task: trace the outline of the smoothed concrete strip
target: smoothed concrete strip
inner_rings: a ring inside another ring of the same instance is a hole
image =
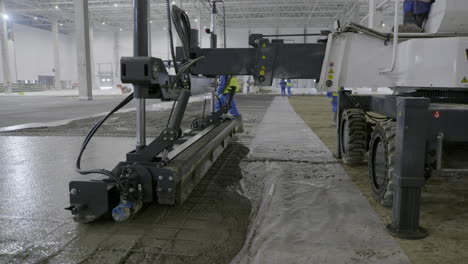
[[[252,150],[250,157],[255,162],[255,166],[243,166],[247,169],[256,168],[244,173],[256,174],[259,178],[266,177],[267,181],[264,190],[262,202],[250,227],[249,234],[244,246],[232,263],[407,263],[411,263],[397,243],[386,231],[383,224],[341,166],[336,161],[329,150],[294,111],[287,99],[278,97],[274,100],[262,122],[258,127],[256,135],[251,146]]]

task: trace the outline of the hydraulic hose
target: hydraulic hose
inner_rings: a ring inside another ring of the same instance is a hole
[[[166,0],[167,13],[168,19],[168,39],[169,37],[171,55],[174,66],[174,68],[177,75],[178,72],[178,66],[176,62],[176,58],[174,48],[174,44],[172,30],[171,13],[171,9],[170,0]]]
[[[101,174],[107,176],[112,179],[116,181],[118,180],[118,177],[111,172],[105,169],[101,169],[81,170],[81,159],[84,152],[89,143],[95,134],[102,125],[109,117],[129,103],[134,97],[133,93],[132,93],[112,110],[93,127],[86,137],[81,147],[76,163],[76,171],[82,175],[97,174]]]
[[[174,26],[180,39],[182,43],[184,52],[183,57],[184,55],[184,61],[189,59],[190,50],[191,28],[190,20],[186,12],[182,9],[175,5],[173,5],[172,8],[172,20],[174,24]]]

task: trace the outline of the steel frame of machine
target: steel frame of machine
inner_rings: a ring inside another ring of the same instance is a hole
[[[468,66],[466,59],[466,33],[399,33],[397,29],[390,35],[353,23],[349,23],[330,35],[322,71],[321,88],[338,93],[337,128],[337,157],[349,164],[362,163],[368,152],[368,170],[371,190],[376,200],[385,206],[393,206],[393,220],[387,227],[392,235],[406,239],[419,239],[428,236],[428,231],[419,226],[422,188],[430,176],[435,173],[467,172],[467,169],[444,169],[442,165],[444,146],[448,143],[468,143],[468,125],[465,121],[468,117],[468,89],[465,70]],[[393,95],[355,95],[344,87],[391,87],[394,91]],[[447,48],[446,57],[438,53],[437,49]],[[445,2],[439,1],[436,7],[438,12]],[[398,12],[395,11],[395,25],[398,25]],[[395,9],[400,8],[399,1],[395,1]],[[381,68],[391,61],[390,68]],[[457,3],[465,8],[466,3]]]
[[[148,16],[149,4],[148,0],[137,0],[134,7],[134,57],[125,57],[121,59],[122,82],[134,84],[134,93],[126,99],[125,103],[134,98],[137,100],[136,119],[137,142],[135,150],[128,153],[126,161],[119,163],[112,171],[100,170],[85,171],[80,168],[80,159],[86,146],[96,130],[117,108],[100,121],[88,136],[83,145],[77,164],[77,171],[82,174],[91,174],[95,173],[107,175],[109,179],[94,181],[73,181],[69,183],[70,205],[67,209],[71,211],[75,221],[84,223],[93,221],[111,212],[115,221],[124,221],[139,211],[144,203],[155,203],[172,205],[183,202],[232,140],[239,121],[227,119],[223,116],[228,110],[234,94],[232,92],[226,105],[217,111],[213,110],[191,131],[183,133],[180,127],[191,95],[189,81],[179,81],[178,77],[169,76],[163,63],[160,59],[148,57],[149,20]],[[145,104],[147,99],[176,100],[166,129],[150,144],[146,144]],[[195,60],[186,65],[187,70],[190,66]]]
[[[443,142],[468,142],[468,124],[462,121],[468,119],[468,98],[466,92],[450,92],[439,94],[428,91],[423,94],[379,95],[352,95],[350,91],[340,90],[339,94],[337,118],[337,157],[341,158],[354,150],[352,147],[343,152],[343,146],[345,138],[343,127],[348,125],[343,119],[345,112],[352,110],[362,110],[362,115],[367,112],[372,112],[389,118],[388,122],[394,122],[394,153],[385,155],[393,155],[394,163],[389,165],[393,168],[386,168],[384,173],[391,173],[391,182],[393,190],[393,221],[388,227],[389,231],[394,235],[401,238],[412,239],[423,238],[428,235],[427,231],[419,226],[419,215],[421,203],[421,192],[429,173],[445,171],[441,165],[441,157],[443,153]],[[365,150],[369,153],[369,174],[371,185],[378,181],[376,174],[371,172],[375,169],[376,158],[370,131],[365,126],[366,136]],[[454,103],[458,104],[463,103],[466,105],[450,105]],[[350,134],[348,138],[356,135]],[[365,156],[361,155],[361,161]],[[381,189],[387,186],[380,186]]]
[[[330,34],[326,48],[324,43],[308,44],[285,44],[280,41],[271,41],[261,35],[251,35],[249,41],[252,49],[201,49],[195,46],[178,49],[178,62],[188,55],[194,66],[189,69],[191,74],[208,76],[225,75],[253,75],[257,85],[271,85],[273,78],[304,78],[321,79],[320,86],[338,89],[337,135],[338,139],[337,157],[352,163],[362,161],[369,151],[369,176],[374,194],[380,202],[390,201],[393,206],[393,222],[387,227],[391,234],[405,239],[416,239],[426,237],[429,233],[419,225],[421,191],[429,174],[436,172],[450,171],[442,168],[443,145],[447,142],[468,142],[468,124],[462,121],[468,119],[468,95],[466,84],[456,87],[435,87],[394,85],[395,95],[367,95],[355,96],[340,86],[349,83],[356,84],[367,78],[376,84],[395,82],[380,74],[393,72],[398,64],[397,48],[402,39],[422,38],[461,37],[453,34],[400,35],[396,29],[393,35],[383,33],[352,23],[344,26],[340,32]],[[155,202],[172,205],[184,201],[212,164],[231,140],[235,131],[236,121],[226,120],[222,117],[230,105],[196,123],[203,131],[182,136],[180,126],[190,95],[188,90],[181,88],[176,91],[169,84],[176,81],[168,75],[161,60],[148,57],[148,0],[137,0],[135,7],[135,57],[122,59],[122,81],[135,84],[135,97],[138,101],[137,110],[137,148],[127,155],[127,160],[117,165],[111,173],[116,178],[103,181],[70,182],[70,209],[78,222],[88,222],[96,219],[115,207],[114,220],[125,220],[138,210],[143,202]],[[146,146],[145,127],[145,99],[178,100],[168,126],[156,140]],[[365,42],[385,55],[379,57],[361,56],[364,51],[358,44]],[[354,76],[348,72],[350,63],[358,61],[368,68],[353,69],[361,75]],[[387,45],[393,40],[393,60],[391,68],[382,70],[379,63],[385,63],[390,57],[392,47]],[[347,42],[335,37],[341,34],[352,40]],[[344,57],[346,51],[359,60]],[[396,18],[399,5],[396,0]],[[350,52],[353,48],[362,53]]]
[[[148,16],[149,0],[136,0],[134,7],[134,57],[125,57],[121,59],[121,77],[123,83],[132,83],[135,87],[133,97],[137,100],[136,119],[137,144],[135,150],[128,153],[126,161],[119,163],[112,171],[100,170],[85,171],[80,169],[78,159],[77,168],[81,174],[101,173],[111,178],[100,181],[76,181],[70,183],[70,208],[77,222],[89,222],[97,219],[112,210],[112,216],[117,221],[124,221],[140,210],[143,203],[154,202],[171,205],[182,203],[231,141],[238,125],[239,119],[230,120],[225,118],[235,92],[233,88],[227,104],[217,111],[213,110],[215,101],[212,100],[211,113],[193,123],[193,131],[183,134],[180,127],[190,95],[190,78],[182,74],[203,75],[212,77],[220,75],[253,75],[258,85],[271,85],[273,78],[302,78],[319,79],[326,43],[300,44],[286,44],[277,40],[273,42],[261,35],[252,35],[249,40],[253,48],[239,49],[217,49],[214,40],[210,49],[201,49],[196,44],[197,34],[191,34],[189,19],[185,11],[174,5],[172,6],[173,22],[183,45],[177,48],[177,56],[173,55],[180,71],[177,76],[169,76],[161,59],[148,57],[149,21]],[[146,99],[176,100],[167,128],[151,144],[146,144],[145,126]],[[86,139],[81,151],[80,158],[92,135]],[[91,131],[94,133],[99,124]],[[106,121],[107,115],[100,123]]]

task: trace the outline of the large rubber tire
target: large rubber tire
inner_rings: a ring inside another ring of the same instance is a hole
[[[371,137],[369,152],[369,163],[368,161],[369,178],[372,192],[375,199],[377,201],[385,207],[392,207],[393,203],[394,187],[394,183],[392,175],[395,167],[395,147],[396,125],[395,121],[386,121],[376,125]]]
[[[363,161],[367,152],[368,139],[368,131],[366,118],[364,110],[359,109],[348,109],[343,112],[340,127],[339,139],[340,141],[340,152],[342,159],[343,163],[350,165],[361,164]]]

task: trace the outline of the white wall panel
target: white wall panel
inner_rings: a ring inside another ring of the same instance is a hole
[[[19,80],[36,80],[38,75],[54,75],[52,70],[54,66],[53,53],[53,37],[51,32],[37,29],[21,25],[14,25],[15,33],[15,44],[11,43],[11,47],[12,73],[17,68],[17,75]],[[116,69],[113,55],[114,35],[112,30],[102,30],[94,29],[94,61],[96,65],[96,75],[98,69],[97,64],[112,64],[112,68]],[[73,35],[60,35],[60,50],[62,77],[63,80],[77,81],[76,47]],[[152,27],[152,56],[165,60],[170,58],[167,31],[163,28],[158,28]],[[229,28],[227,30],[228,48],[248,48],[248,37],[249,29]],[[119,50],[120,56],[133,56],[133,33],[130,31],[119,31]],[[303,34],[304,28],[281,28],[277,30],[276,28],[255,28],[250,31],[253,35],[255,33],[268,34]],[[209,35],[202,31],[202,48],[208,48],[210,44]],[[288,43],[304,43],[304,37],[285,37]],[[320,29],[308,28],[307,33],[318,33]],[[312,43],[316,41],[317,37],[307,37],[307,42]],[[298,87],[311,86],[302,82],[298,84]],[[220,34],[218,41],[220,47],[223,39]],[[174,33],[174,42],[177,43],[177,38],[175,30]],[[2,77],[0,73],[0,82],[2,81]],[[16,68],[15,65],[15,53],[16,55]]]

